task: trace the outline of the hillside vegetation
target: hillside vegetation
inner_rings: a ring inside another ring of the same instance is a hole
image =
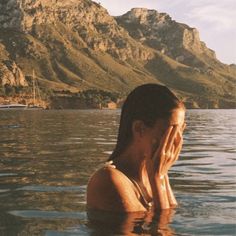
[[[48,107],[73,108],[78,108],[80,104],[91,104],[87,107],[95,107],[115,99],[122,100],[129,91],[138,85],[146,83],[158,83],[166,85],[185,101],[187,107],[198,108],[236,108],[236,93],[235,89],[236,73],[235,65],[227,65],[220,62],[213,51],[200,41],[199,34],[197,30],[186,25],[173,21],[169,15],[152,10],[136,8],[119,17],[112,17],[102,6],[89,0],[72,0],[66,2],[62,0],[53,1],[39,0],[14,0],[10,1],[1,1],[0,6],[0,95],[3,100],[17,100],[28,104],[31,92],[32,82],[32,74],[34,70],[42,94],[42,98]],[[91,102],[83,102],[89,98]]]

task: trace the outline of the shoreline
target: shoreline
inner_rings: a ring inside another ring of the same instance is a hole
[[[30,110],[30,107],[34,106],[39,107],[44,110],[114,110],[119,109],[122,107],[124,99],[120,99],[116,101],[110,101],[112,100],[96,102],[92,100],[81,99],[81,98],[70,96],[66,97],[54,96],[47,99],[38,99],[34,105],[32,98],[21,97],[15,96],[17,97],[0,97],[0,105],[7,105],[14,104],[25,105],[28,107],[24,110]],[[235,104],[230,102],[228,103],[223,103],[219,102],[218,104],[210,103],[199,103],[191,101],[184,99],[183,101],[187,109],[206,110],[220,110],[224,109],[228,110],[232,109],[236,109]]]

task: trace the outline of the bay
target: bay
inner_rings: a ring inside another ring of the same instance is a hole
[[[109,223],[96,225],[90,222],[86,211],[86,188],[88,180],[92,173],[104,164],[115,146],[120,114],[120,110],[70,110],[26,111],[0,111],[0,235],[144,235],[196,235],[236,235],[235,219],[236,215],[236,190],[235,186],[236,174],[236,129],[235,125],[236,115],[236,110],[188,110],[186,117],[187,128],[184,137],[184,145],[179,160],[171,170],[170,177],[175,194],[180,206],[175,210],[152,216],[146,216],[134,214],[127,217],[103,214],[100,218],[111,219]]]

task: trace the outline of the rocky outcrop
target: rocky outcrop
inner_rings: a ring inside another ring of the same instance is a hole
[[[7,85],[14,86],[27,86],[28,84],[22,71],[16,64],[14,61],[2,61],[4,62],[0,62],[0,84],[3,86]]]
[[[142,60],[146,60],[152,56],[151,52],[144,48],[140,45],[138,46],[130,40],[129,36],[125,30],[119,26],[113,17],[108,14],[107,10],[98,4],[88,0],[71,0],[67,1],[61,0],[54,0],[50,1],[46,0],[39,0],[35,1],[29,0],[10,0],[0,5],[0,27],[4,28],[21,30],[22,32],[31,33],[34,31],[35,26],[40,25],[52,25],[56,28],[58,22],[62,23],[74,31],[78,33],[87,45],[89,47],[96,51],[96,50],[109,53],[113,56],[123,60],[130,58],[137,58]]]
[[[23,32],[32,32],[35,25],[40,25],[51,24],[55,25],[58,20],[70,27],[77,29],[82,29],[83,26],[93,31],[98,31],[94,23],[100,24],[109,25],[115,22],[113,18],[107,14],[107,11],[98,4],[93,3],[88,0],[71,0],[67,1],[59,0],[39,0],[35,1],[29,0],[8,0],[1,3],[0,14],[1,12],[0,25],[4,28],[11,28],[19,30]]]
[[[198,66],[203,63],[199,63],[200,59],[197,57],[204,55],[213,60],[216,60],[215,52],[212,50],[206,47],[205,43],[201,42],[199,37],[199,33],[196,28],[192,28],[184,24],[178,23],[171,18],[168,14],[164,13],[160,13],[155,10],[150,10],[143,8],[135,8],[123,15],[116,18],[117,22],[129,32],[132,37],[146,45],[155,49],[179,62],[184,63],[188,65],[193,65]]]
[[[15,61],[10,59],[10,55],[5,45],[0,42],[0,87],[2,87],[6,85],[13,86],[21,86],[23,87],[28,85],[23,72],[19,66],[17,65]]]

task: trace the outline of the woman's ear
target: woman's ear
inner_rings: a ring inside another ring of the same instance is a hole
[[[146,127],[143,121],[139,120],[135,120],[132,124],[132,129],[133,137],[143,137],[146,129]]]

